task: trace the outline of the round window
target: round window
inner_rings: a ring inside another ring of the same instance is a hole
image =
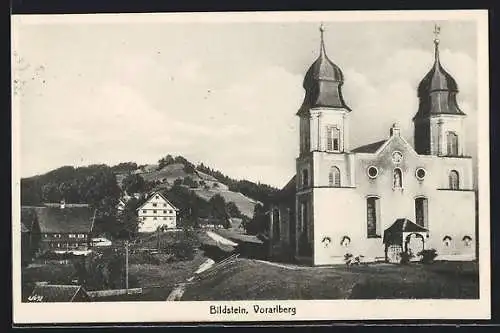
[[[418,168],[416,171],[416,175],[417,179],[422,180],[425,178],[426,174],[426,173],[425,169],[422,168]]]
[[[376,167],[372,166],[371,165],[368,169],[368,175],[370,178],[374,178],[377,177],[378,173],[378,169]]]

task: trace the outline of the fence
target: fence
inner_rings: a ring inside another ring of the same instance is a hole
[[[135,295],[142,294],[142,288],[130,288],[128,289],[117,289],[107,290],[91,291],[87,291],[87,294],[93,298],[106,297],[114,296],[127,295]]]

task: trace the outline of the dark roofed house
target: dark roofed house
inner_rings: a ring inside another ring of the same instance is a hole
[[[31,246],[38,246],[41,251],[51,250],[54,251],[87,251],[89,246],[90,236],[94,225],[95,211],[85,204],[47,204],[38,207],[28,206],[22,207],[21,212],[21,220],[31,231],[31,235],[30,240]]]
[[[82,286],[74,285],[36,285],[32,293],[28,298],[28,302],[90,302],[93,300],[91,298]]]

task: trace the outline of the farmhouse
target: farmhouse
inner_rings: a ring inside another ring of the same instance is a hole
[[[342,71],[327,55],[321,27],[320,55],[307,71],[303,83],[305,98],[297,114],[300,120],[300,152],[296,162],[296,174],[274,199],[270,214],[271,255],[289,255],[315,266],[342,262],[345,254],[362,255],[368,260],[395,260],[401,252],[416,254],[423,249],[435,249],[441,259],[472,260],[476,258],[475,193],[473,186],[472,160],[465,150],[464,122],[467,116],[460,108],[457,102],[458,84],[441,64],[437,34],[434,40],[434,64],[420,82],[417,91],[419,104],[414,117],[414,146],[409,145],[396,123],[388,131],[388,137],[359,147],[350,147],[349,139],[350,120],[351,109],[341,94],[344,78]]]
[[[62,202],[59,204],[52,204],[48,203],[38,207],[30,206],[25,206],[21,207],[21,221],[30,231],[30,237],[29,242],[31,249],[35,248],[42,251],[66,252],[67,251],[74,252],[87,251],[89,246],[90,235],[93,229],[95,216],[95,211],[86,204],[66,204]]]
[[[154,232],[160,227],[165,227],[169,229],[176,228],[177,220],[177,215],[178,209],[170,202],[167,199],[164,195],[159,192],[153,192],[143,205],[137,208],[137,213],[140,224],[139,227],[139,232]]]

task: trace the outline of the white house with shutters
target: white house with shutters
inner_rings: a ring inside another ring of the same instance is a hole
[[[146,201],[146,202],[137,209],[137,215],[140,223],[139,226],[139,232],[154,232],[160,227],[164,227],[168,229],[172,229],[176,228],[177,220],[177,215],[178,209],[163,195],[159,192],[154,192]]]

